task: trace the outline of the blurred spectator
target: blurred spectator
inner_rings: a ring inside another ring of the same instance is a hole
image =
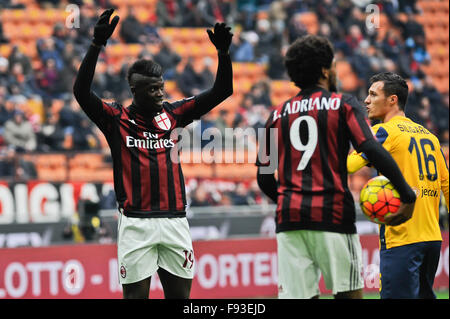
[[[396,61],[400,55],[401,51],[401,41],[394,30],[392,29],[391,29],[386,32],[384,39],[382,41],[381,46],[383,54],[388,58],[392,59],[392,60]]]
[[[287,28],[288,39],[289,43],[291,43],[297,39],[297,38],[307,34],[307,30],[305,25],[302,23],[301,19],[301,15],[302,14],[298,13],[292,16],[289,21]]]
[[[65,104],[59,113],[59,123],[64,131],[64,137],[63,148],[65,149],[81,151],[92,150],[100,150],[100,142],[97,135],[94,132],[92,123],[84,113],[80,112],[80,107],[76,100],[73,98]]]
[[[64,130],[60,122],[59,113],[53,112],[48,114],[46,121],[42,124],[41,129],[37,134],[38,142],[38,150],[44,152],[59,151],[63,151],[64,149],[63,145],[65,138]]]
[[[34,93],[33,88],[31,84],[32,78],[31,74],[28,76],[24,74],[22,64],[18,62],[16,62],[11,65],[10,63],[10,71],[12,78],[12,80],[10,84],[11,94],[18,95],[22,95],[27,97],[31,97]]]
[[[228,194],[231,200],[233,206],[234,205],[248,205],[254,203],[254,201],[251,197],[247,190],[246,185],[245,187],[244,183],[241,183],[237,184],[236,189],[235,191]]]
[[[254,48],[252,44],[246,39],[245,35],[241,32],[240,28],[235,28],[234,34],[230,48],[230,54],[232,61],[237,62],[252,62],[254,59]]]
[[[205,22],[205,26],[212,26],[218,21],[223,22],[227,22],[227,17],[229,17],[232,9],[232,2],[227,0],[200,0],[197,5],[198,9],[202,15],[202,17]]]
[[[267,63],[269,59],[270,54],[275,50],[280,51],[281,37],[277,34],[271,29],[271,25],[269,21],[265,19],[261,19],[257,21],[256,32],[258,36],[258,41],[255,47],[255,61],[261,63]]]
[[[417,0],[398,0],[399,10],[401,12],[411,12],[415,14],[421,13],[419,12],[421,11],[417,8],[416,3]]]
[[[154,61],[158,63],[163,69],[163,75],[165,80],[174,80],[176,73],[176,67],[181,61],[181,56],[173,50],[170,39],[166,39],[162,38],[159,45],[158,52],[154,56]]]
[[[237,0],[237,8],[236,10],[238,13],[237,21],[236,22],[242,25],[244,30],[250,30],[254,29],[255,18],[257,10],[257,0]]]
[[[407,19],[408,20],[404,23],[399,20],[396,21],[402,29],[402,36],[405,41],[409,39],[411,39],[415,42],[416,42],[418,38],[425,38],[425,33],[424,28],[421,24],[416,21],[413,13],[412,12],[408,12]]]
[[[351,12],[349,18],[344,21],[342,25],[345,31],[350,29],[352,25],[354,25],[358,26],[364,37],[366,36],[366,25],[365,16],[364,14],[359,7],[356,6],[351,9]]]
[[[72,134],[73,149],[78,151],[99,150],[100,148],[100,143],[98,137],[95,133],[93,129],[92,123],[87,117],[83,116],[78,126],[75,126],[72,132],[66,130],[66,133]]]
[[[269,57],[267,69],[267,75],[273,80],[288,80],[288,79],[284,64],[284,57],[287,50],[287,46],[284,46],[280,48],[279,44],[275,50],[271,50]]]
[[[102,95],[107,99],[113,99],[121,103],[123,102],[124,98],[126,98],[128,94],[128,86],[126,82],[126,77],[122,73],[120,69],[116,72],[115,66],[109,63],[106,67],[106,71],[104,74],[104,89]]]
[[[35,100],[27,99],[23,99],[22,105],[17,109],[22,110],[23,114],[24,112],[25,117],[30,123],[35,133],[39,132],[41,128],[41,122],[42,124],[41,115],[37,113],[39,112],[34,111],[30,104],[35,103],[42,103],[42,102],[39,98],[37,96]]]
[[[27,56],[20,50],[18,46],[14,46],[8,58],[10,68],[12,71],[12,66],[18,63],[20,64],[22,68],[22,72],[24,76],[28,77],[32,76],[33,72],[31,61],[31,59]]]
[[[189,97],[197,94],[208,88],[212,84],[211,79],[211,75],[208,71],[207,67],[201,59],[198,63],[194,63],[194,59],[190,57],[187,62],[183,70],[176,78],[176,80],[178,87],[185,97]]]
[[[267,108],[271,107],[272,105],[271,96],[270,98],[271,92],[270,83],[268,79],[262,79],[254,84],[251,88],[250,90],[250,94],[252,97],[254,105],[261,105]]]
[[[275,0],[277,1],[272,1],[272,2],[268,11],[268,17],[274,31],[278,34],[282,34],[286,28],[287,14],[284,8],[284,4],[283,1]]]
[[[55,45],[57,49],[62,53],[64,49],[67,36],[67,32],[68,28],[65,28],[63,24],[61,22],[57,22],[54,26],[53,28],[53,32],[51,36],[51,38],[55,41]]]
[[[125,17],[121,20],[120,35],[122,39],[127,43],[140,43],[145,44],[147,41],[146,33],[143,26],[140,22],[136,17],[135,10],[132,6],[127,6],[127,13]]]
[[[79,104],[73,97],[70,101],[66,101],[63,106],[59,113],[59,121],[63,128],[70,127],[76,127],[81,120],[82,113],[81,115]]]
[[[85,51],[90,44],[92,40],[93,34],[93,29],[98,18],[95,10],[94,12],[92,5],[86,3],[81,6],[80,7],[79,24],[79,28],[68,28],[66,35],[66,42],[73,42],[76,48]],[[115,39],[108,40],[113,43]]]
[[[18,152],[26,152],[35,151],[37,144],[36,137],[35,133],[31,124],[25,117],[24,113],[20,110],[16,110],[12,119],[6,121],[4,129],[4,138],[6,142]]]
[[[408,47],[411,51],[412,57],[414,60],[420,64],[429,64],[431,61],[431,57],[429,53],[426,50],[425,38],[423,37],[417,37],[415,41],[410,39],[407,40]]]
[[[11,101],[11,99],[7,100],[6,101],[5,96],[6,95],[0,94],[0,134],[3,130],[4,124],[9,120],[13,118],[15,111],[15,105],[13,101]]]
[[[64,53],[64,61],[65,61],[63,69],[59,74],[60,81],[59,86],[61,87],[61,91],[64,93],[72,92],[73,85],[75,78],[76,73],[81,63],[81,58],[72,51],[73,47],[68,44]]]
[[[426,76],[423,80],[424,83],[423,88],[423,95],[428,98],[430,106],[431,119],[436,128],[438,136],[447,130],[448,132],[449,124],[449,110],[448,105],[445,104],[445,100],[441,93],[435,87],[431,76]]]
[[[354,51],[359,47],[360,43],[364,38],[360,28],[358,25],[355,24],[350,26],[349,31],[346,37],[345,36],[345,41],[347,45],[348,50],[346,53],[349,55],[353,55]]]
[[[25,5],[19,0],[2,0],[4,1],[0,1],[0,8],[17,9],[24,9],[25,7]]]
[[[4,57],[0,56],[0,86],[2,86],[6,88],[13,80],[13,77],[10,75],[9,70],[9,60]]]
[[[0,149],[0,178],[4,179],[7,178],[14,178],[15,176],[15,152],[13,148],[5,147]]]
[[[200,66],[202,66],[201,72],[202,76],[203,77],[206,84],[206,87],[211,86],[214,82],[215,77],[212,71],[213,63],[213,61],[211,57],[207,56],[204,56],[201,61]]]
[[[161,38],[158,32],[158,27],[156,26],[156,22],[151,19],[145,23],[142,24],[145,32],[146,40],[145,44],[150,43],[154,44],[158,44],[161,40]]]
[[[371,67],[370,58],[370,49],[369,44],[367,40],[363,40],[355,51],[353,55],[349,59],[349,61],[358,78],[361,83],[364,83],[364,87],[367,87],[368,79],[374,74]]]
[[[18,156],[14,148],[8,147],[0,150],[0,177],[14,179],[14,181],[24,181],[32,179],[36,179],[37,175],[37,171],[32,161],[27,160],[21,156]]]
[[[57,70],[61,70],[64,65],[64,61],[62,57],[63,44],[59,49],[56,45],[55,40],[51,37],[43,39],[39,39],[37,42],[37,50],[40,58],[45,65],[48,59],[53,59],[54,63]]]
[[[62,93],[61,81],[59,72],[56,66],[56,62],[53,58],[48,58],[44,63],[43,67],[37,71],[36,77],[38,86],[42,91],[47,98],[58,98],[60,93]]]
[[[184,0],[183,20],[182,24],[185,27],[204,27],[214,25],[215,21],[214,22],[213,14],[210,7],[208,2],[203,0],[202,1],[196,0]]]
[[[215,201],[211,195],[211,193],[207,192],[206,188],[205,188],[204,184],[199,184],[196,188],[191,191],[190,194],[191,201],[190,205],[199,207],[202,206],[216,206],[217,202]]]
[[[181,0],[162,0],[157,2],[156,10],[157,20],[157,26],[162,27],[181,27],[183,22],[183,13],[184,13]]]

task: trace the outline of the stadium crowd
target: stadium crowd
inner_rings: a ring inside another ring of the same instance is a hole
[[[349,62],[359,81],[358,87],[352,92],[363,102],[367,91],[367,82],[371,75],[385,70],[396,72],[408,79],[412,86],[407,107],[407,115],[436,134],[444,145],[448,145],[448,131],[449,93],[437,91],[430,76],[423,71],[423,66],[430,63],[431,58],[427,50],[424,27],[414,19],[420,12],[415,0],[380,0],[376,1],[356,0],[237,0],[165,0],[157,2],[155,13],[144,23],[138,20],[133,6],[128,8],[126,16],[121,16],[120,40],[124,43],[154,44],[158,46],[157,53],[143,49],[139,56],[153,59],[163,66],[165,79],[174,81],[182,94],[188,97],[211,86],[214,78],[211,59],[205,57],[202,69],[188,59],[185,63],[168,40],[161,35],[160,27],[211,27],[216,20],[222,20],[233,26],[234,37],[230,51],[233,62],[252,62],[266,66],[266,76],[253,84],[249,91],[244,94],[237,113],[233,115],[232,127],[263,127],[272,106],[270,80],[288,80],[283,63],[283,55],[289,43],[308,32],[306,26],[299,20],[299,13],[315,12],[319,22],[318,34],[328,37],[334,45],[337,59]],[[79,28],[67,28],[61,24],[54,25],[52,36],[37,40],[36,46],[40,61],[39,68],[34,68],[30,57],[15,46],[8,56],[0,56],[0,176],[18,176],[23,179],[36,177],[36,172],[31,163],[22,160],[14,172],[8,162],[17,154],[35,152],[63,152],[102,151],[104,145],[98,132],[80,109],[72,94],[73,81],[82,56],[90,44],[97,15],[103,8],[115,6],[110,0],[76,1],[45,0],[37,1],[43,8],[54,7],[63,9],[69,3],[78,4],[81,10]],[[101,97],[125,103],[130,96],[125,76],[129,60],[120,65],[109,64],[108,56],[103,52],[97,67],[93,90]],[[217,196],[201,187],[191,194],[193,206],[249,204],[262,199],[258,189],[251,182],[249,185],[237,184],[232,191],[225,191]],[[377,28],[367,28],[365,8],[370,3],[375,3],[400,32],[389,30],[381,41],[377,35]],[[226,125],[221,116],[205,116],[202,120],[202,128],[215,127],[222,128]],[[25,7],[19,0],[0,0],[0,9]],[[37,100],[44,106],[45,114],[43,120],[33,112],[32,100]],[[0,44],[11,42],[3,31],[0,17]],[[403,13],[408,19],[398,19],[399,13]],[[108,46],[119,40],[110,39]]]

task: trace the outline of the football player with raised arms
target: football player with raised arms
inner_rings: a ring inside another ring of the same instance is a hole
[[[151,60],[138,60],[129,68],[127,78],[133,99],[132,104],[126,107],[115,102],[109,103],[104,102],[91,90],[91,86],[99,53],[107,43],[119,21],[118,15],[111,19],[114,9],[107,9],[100,17],[94,28],[94,38],[80,66],[74,85],[74,95],[83,110],[105,135],[113,157],[114,187],[119,208],[118,237],[118,252],[119,280],[123,287],[123,298],[148,298],[151,278],[157,271],[163,287],[165,298],[189,298],[194,269],[194,255],[188,222],[186,218],[186,199],[184,179],[179,160],[173,161],[171,151],[176,143],[171,134],[175,129],[184,127],[208,112],[231,95],[233,91],[231,58],[228,52],[232,37],[231,28],[224,23],[216,23],[213,30],[206,30],[210,40],[216,48],[218,55],[218,67],[215,81],[212,88],[192,97],[170,103],[164,100],[164,80],[161,66]]]

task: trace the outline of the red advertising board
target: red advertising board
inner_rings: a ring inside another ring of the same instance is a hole
[[[121,287],[118,282],[118,271],[115,245],[78,245],[31,248],[0,249],[0,299],[9,298],[122,298]],[[272,297],[277,295],[277,265],[276,242],[272,237],[267,239],[248,239],[194,242],[196,271],[191,294],[191,298],[237,298]],[[362,235],[361,240],[363,250],[365,291],[377,291],[379,283],[378,266],[379,262],[378,247],[378,239],[376,235]],[[435,285],[436,289],[449,289],[449,280],[448,233],[444,233],[440,264],[436,276]],[[156,275],[152,280],[150,298],[162,298],[163,294],[161,285]],[[326,291],[321,282],[321,291]]]

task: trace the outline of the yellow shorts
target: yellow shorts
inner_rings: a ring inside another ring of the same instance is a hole
[[[118,238],[117,242],[118,250],[118,259],[119,283],[126,284],[143,280],[155,274],[159,267],[175,275],[183,278],[192,279],[194,275],[194,255],[191,237],[188,222],[186,217],[178,218],[132,218],[119,213],[118,230]]]

